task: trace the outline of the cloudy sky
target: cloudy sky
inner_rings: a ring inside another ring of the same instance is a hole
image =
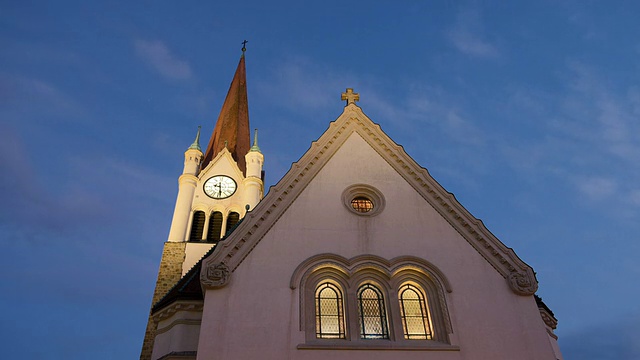
[[[360,95],[360,107],[510,248],[535,269],[541,287],[538,293],[558,317],[561,348],[566,359],[640,359],[640,279],[640,6],[637,2],[547,1],[526,2],[424,1],[196,1],[187,3],[151,1],[4,1],[0,4],[0,239],[3,257],[0,275],[0,303],[6,311],[0,324],[1,352],[8,358],[43,359],[133,359],[139,355],[163,242],[167,236],[185,151],[200,125],[210,135],[240,55],[241,41],[248,40],[246,57],[251,126],[259,128],[269,187],[274,184],[342,111],[341,92],[352,86]]]

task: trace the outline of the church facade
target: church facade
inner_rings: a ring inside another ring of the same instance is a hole
[[[262,170],[264,159],[255,136],[250,145],[244,52],[205,153],[200,150],[199,138],[187,149],[170,234],[163,252],[141,359],[512,359],[562,359],[554,332],[557,322],[549,308],[535,295],[538,285],[534,271],[496,237],[371,120],[357,104],[360,96],[349,89],[341,95],[346,104],[342,113],[264,197]]]

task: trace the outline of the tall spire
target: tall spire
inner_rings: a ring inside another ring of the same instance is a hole
[[[206,150],[201,166],[202,169],[206,167],[216,155],[226,147],[236,162],[243,173],[246,173],[246,168],[245,155],[250,149],[250,134],[245,62],[244,50],[237,68],[221,110],[215,127]]]

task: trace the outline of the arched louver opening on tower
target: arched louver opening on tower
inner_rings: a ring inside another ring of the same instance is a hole
[[[211,213],[207,235],[207,241],[212,242],[216,242],[220,240],[221,231],[222,227],[223,217],[222,212],[216,211]]]
[[[205,213],[202,211],[195,211],[193,216],[193,220],[189,240],[192,241],[201,241],[202,239],[205,221]]]
[[[240,217],[239,213],[235,212],[230,212],[227,218],[226,229],[226,234],[230,234],[229,233],[235,226],[239,221]]]

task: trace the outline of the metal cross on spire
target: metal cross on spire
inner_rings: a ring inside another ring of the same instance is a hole
[[[243,45],[242,49],[241,49],[243,53],[243,56],[246,51],[246,43],[247,43],[249,42],[245,39],[242,43]]]
[[[345,93],[342,93],[341,100],[345,100],[347,101],[347,105],[352,104],[353,104],[357,101],[359,101],[359,95],[358,93],[354,93],[352,88],[347,88]]]

